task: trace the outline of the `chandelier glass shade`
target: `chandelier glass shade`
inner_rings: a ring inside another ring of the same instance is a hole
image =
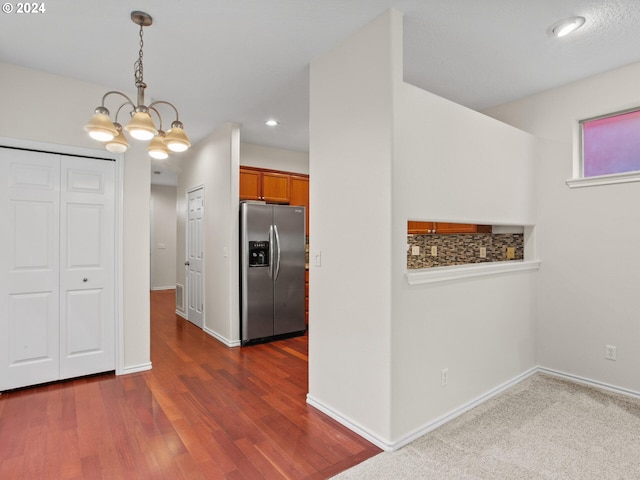
[[[159,131],[157,135],[152,139],[148,147],[148,152],[151,157],[155,159],[162,160],[167,159],[171,152],[165,143],[165,134],[163,131]]]
[[[117,121],[114,125],[117,131],[117,135],[110,140],[106,141],[105,148],[109,151],[115,153],[122,153],[126,152],[129,147],[128,142],[122,131],[122,127]]]
[[[93,116],[84,128],[91,138],[104,143],[106,150],[117,153],[123,153],[129,148],[129,144],[124,134],[123,130],[136,140],[149,141],[148,152],[151,157],[157,159],[166,159],[171,152],[182,152],[188,149],[191,145],[190,141],[179,118],[178,111],[174,105],[164,100],[155,101],[145,106],[144,93],[147,86],[143,79],[143,27],[152,25],[152,17],[144,12],[134,11],[130,14],[132,21],[140,26],[140,47],[138,59],[134,65],[135,85],[137,89],[137,103],[133,102],[127,95],[118,91],[109,91],[103,96],[101,105],[96,108]],[[165,133],[162,129],[162,118],[158,109],[162,105],[167,106],[175,112],[175,119],[171,124],[171,128]],[[105,100],[111,96],[118,96],[125,101],[118,107],[113,122],[109,111],[105,106]],[[124,128],[118,122],[118,116],[122,107],[129,107],[130,120]],[[152,111],[158,118],[158,128],[151,115]]]

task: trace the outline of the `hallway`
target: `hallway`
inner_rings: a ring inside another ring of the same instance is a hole
[[[302,337],[256,346],[230,349],[175,314],[174,290],[151,291],[151,354],[153,369],[147,372],[122,376],[108,374],[6,393],[0,396],[0,478],[105,479],[325,479],[378,453],[379,449],[305,403],[307,388],[307,337]]]

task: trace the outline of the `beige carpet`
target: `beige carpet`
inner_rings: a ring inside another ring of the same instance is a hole
[[[584,480],[640,479],[640,400],[597,389],[539,373],[528,378],[501,394],[393,453],[382,453],[334,477],[339,480],[362,479],[444,479],[448,480],[469,479],[575,479]]]

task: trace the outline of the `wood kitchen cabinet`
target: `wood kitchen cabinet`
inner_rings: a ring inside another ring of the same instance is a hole
[[[429,234],[434,233],[435,227],[435,222],[408,221],[408,234]]]
[[[290,200],[290,175],[286,173],[270,171],[245,167],[240,167],[240,200],[263,200],[269,203],[275,203],[288,204]]]
[[[239,194],[240,200],[260,200],[270,203],[297,205],[304,206],[306,210],[306,234],[309,235],[309,175],[248,167],[240,167],[239,178]]]
[[[262,192],[262,176],[260,171],[244,168],[240,168],[240,181],[239,188],[241,200],[261,200]]]
[[[288,204],[290,201],[290,175],[284,173],[268,172],[262,172],[262,199],[269,203],[277,203]]]
[[[477,233],[477,225],[473,224],[449,223],[436,222],[435,227],[435,233],[440,234],[447,234],[470,233]]]
[[[408,221],[408,226],[407,230],[408,234],[452,234],[475,233],[491,233],[492,229],[490,225],[483,225],[459,223],[433,222]]]
[[[299,205],[305,207],[306,223],[306,235],[309,236],[309,177],[305,175],[296,175],[292,174],[290,177],[290,205]]]

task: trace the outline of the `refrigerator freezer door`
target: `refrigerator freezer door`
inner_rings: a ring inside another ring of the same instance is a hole
[[[302,331],[306,329],[305,308],[305,212],[304,207],[274,206],[273,222],[276,234],[275,258],[277,275],[274,285],[274,335],[278,335]]]
[[[269,272],[271,265],[270,260],[265,266],[249,266],[249,241],[268,243],[270,250],[273,246],[269,234],[272,223],[272,207],[268,205],[242,204],[240,209],[241,235],[241,300],[241,340],[244,342],[252,339],[269,337],[274,335],[273,324],[273,282]]]

